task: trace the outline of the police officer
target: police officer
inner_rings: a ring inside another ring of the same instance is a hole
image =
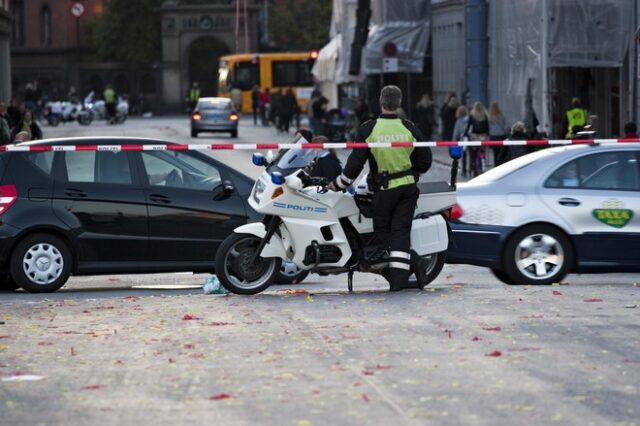
[[[197,104],[200,97],[200,93],[199,83],[196,81],[194,81],[191,88],[190,89],[188,99],[191,112],[193,112]]]
[[[581,101],[579,97],[573,97],[571,104],[571,109],[568,110],[566,114],[567,126],[567,132],[565,136],[568,140],[569,139],[575,136],[573,132],[574,127],[584,128],[586,126],[588,117],[586,109],[582,108]]]
[[[334,190],[343,190],[355,180],[363,169],[365,162],[369,161],[369,185],[373,190],[373,219],[374,231],[382,243],[386,245],[389,251],[389,272],[386,277],[390,284],[390,291],[397,291],[408,288],[408,281],[412,267],[418,279],[418,284],[421,289],[425,284],[425,270],[418,255],[410,250],[410,233],[419,192],[416,184],[420,174],[425,173],[431,165],[432,156],[429,148],[402,147],[398,148],[374,148],[377,142],[412,142],[424,140],[422,133],[414,124],[407,120],[400,119],[397,112],[400,107],[402,94],[397,86],[391,85],[383,87],[380,96],[381,115],[376,119],[367,121],[361,125],[356,138],[356,142],[368,142],[373,148],[366,149],[356,149],[350,154],[343,172],[329,187]]]
[[[116,94],[112,86],[109,83],[103,93],[108,124],[113,124],[115,119],[116,109]]]

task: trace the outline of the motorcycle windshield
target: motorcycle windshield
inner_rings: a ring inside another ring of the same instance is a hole
[[[270,174],[277,171],[281,173],[284,176],[288,175],[306,166],[317,157],[319,151],[311,149],[293,148],[280,151],[276,157],[268,167],[266,171]],[[294,143],[298,144],[307,143],[306,139],[300,136]]]

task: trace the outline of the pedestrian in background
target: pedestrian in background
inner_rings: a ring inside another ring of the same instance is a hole
[[[270,89],[266,88],[265,90],[260,92],[260,112],[262,124],[264,126],[268,126],[268,116],[270,107],[271,97]]]
[[[239,113],[242,112],[243,95],[241,90],[237,87],[233,87],[231,91],[231,98],[234,109],[236,111]]]
[[[24,132],[29,136],[29,140],[35,140],[42,139],[43,135],[41,130],[39,126],[34,120],[33,111],[26,109],[21,120],[18,124],[13,130],[12,135],[12,140],[16,140],[16,137],[19,133]]]
[[[0,102],[0,145],[5,145],[11,143],[11,129],[8,122],[7,117],[7,108],[6,103]]]
[[[507,138],[508,126],[507,128],[506,120],[497,103],[491,103],[488,116],[489,120],[489,139],[495,141],[503,140]],[[505,147],[489,147],[493,154],[494,164],[497,164],[497,159],[500,153],[500,151],[505,149]]]
[[[578,126],[582,129],[587,125],[588,119],[588,113],[586,109],[582,107],[582,104],[580,98],[574,97],[571,103],[571,108],[567,111],[565,119],[566,119],[566,127],[567,131],[565,137],[569,138],[578,133],[573,131],[574,127]]]
[[[21,119],[22,115],[24,111],[24,105],[19,105],[17,99],[14,97],[12,97],[8,106],[6,116],[9,126],[12,130],[16,126],[17,126]]]
[[[314,123],[316,127],[313,131],[314,135],[326,135],[327,113],[327,107],[329,102],[327,98],[321,95],[313,104],[313,112]]]
[[[257,120],[258,114],[260,107],[260,93],[259,88],[256,84],[252,89],[251,96],[252,103],[251,107],[252,109],[254,122],[254,126],[258,125],[257,124]]]
[[[526,146],[512,145],[514,146],[506,146],[501,149],[496,160],[496,166],[503,164],[515,158],[519,157],[528,153],[528,147]],[[527,131],[525,123],[521,121],[517,121],[512,125],[509,140],[527,140]]]
[[[454,93],[450,93],[447,103],[442,107],[441,112],[442,134],[442,140],[449,141],[453,139],[453,130],[455,125],[457,108],[460,106],[457,97]]]
[[[277,131],[281,132],[280,116],[282,108],[282,95],[279,89],[274,89],[271,95],[269,122],[275,125]]]
[[[290,123],[292,119],[296,109],[297,105],[297,101],[294,94],[293,95],[293,91],[290,87],[284,94],[281,101],[280,121],[280,130],[285,133],[289,132]]]
[[[200,88],[199,87],[199,83],[196,81],[194,81],[189,91],[188,97],[189,107],[189,113],[192,113],[194,111],[201,94]]]
[[[627,122],[624,126],[624,138],[627,139],[634,139],[638,138],[637,130],[637,126],[634,122],[630,121],[631,122]]]
[[[436,122],[434,105],[428,94],[424,94],[421,99],[417,104],[416,109],[416,118],[415,122],[418,128],[420,129],[427,141],[431,140]]]
[[[468,140],[468,136],[466,133],[469,118],[468,115],[468,108],[463,105],[458,107],[456,114],[456,120],[453,133],[453,140],[456,141]],[[462,164],[462,172],[463,176],[467,177],[469,170],[469,151],[468,147],[463,147]]]
[[[475,102],[470,113],[468,124],[465,133],[468,134],[470,139],[476,141],[484,141],[489,139],[489,125],[488,114],[484,105],[480,102]],[[484,171],[485,153],[482,147],[469,147],[469,170],[472,176],[477,176]]]

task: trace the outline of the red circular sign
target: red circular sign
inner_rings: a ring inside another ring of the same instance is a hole
[[[397,46],[394,42],[386,42],[383,47],[383,52],[384,56],[388,57],[392,57],[396,56],[398,51]]]
[[[79,18],[84,15],[85,9],[85,8],[83,4],[79,2],[75,2],[72,6],[71,8],[71,12],[74,17]]]

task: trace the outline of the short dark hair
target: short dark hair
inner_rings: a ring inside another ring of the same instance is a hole
[[[400,106],[402,98],[402,94],[401,89],[397,86],[393,85],[389,85],[382,88],[380,96],[380,104],[382,108],[389,110],[397,110]]]
[[[637,126],[634,122],[630,121],[631,122],[627,122],[624,126],[624,130],[625,134],[627,134],[631,133],[636,134],[637,132]]]

